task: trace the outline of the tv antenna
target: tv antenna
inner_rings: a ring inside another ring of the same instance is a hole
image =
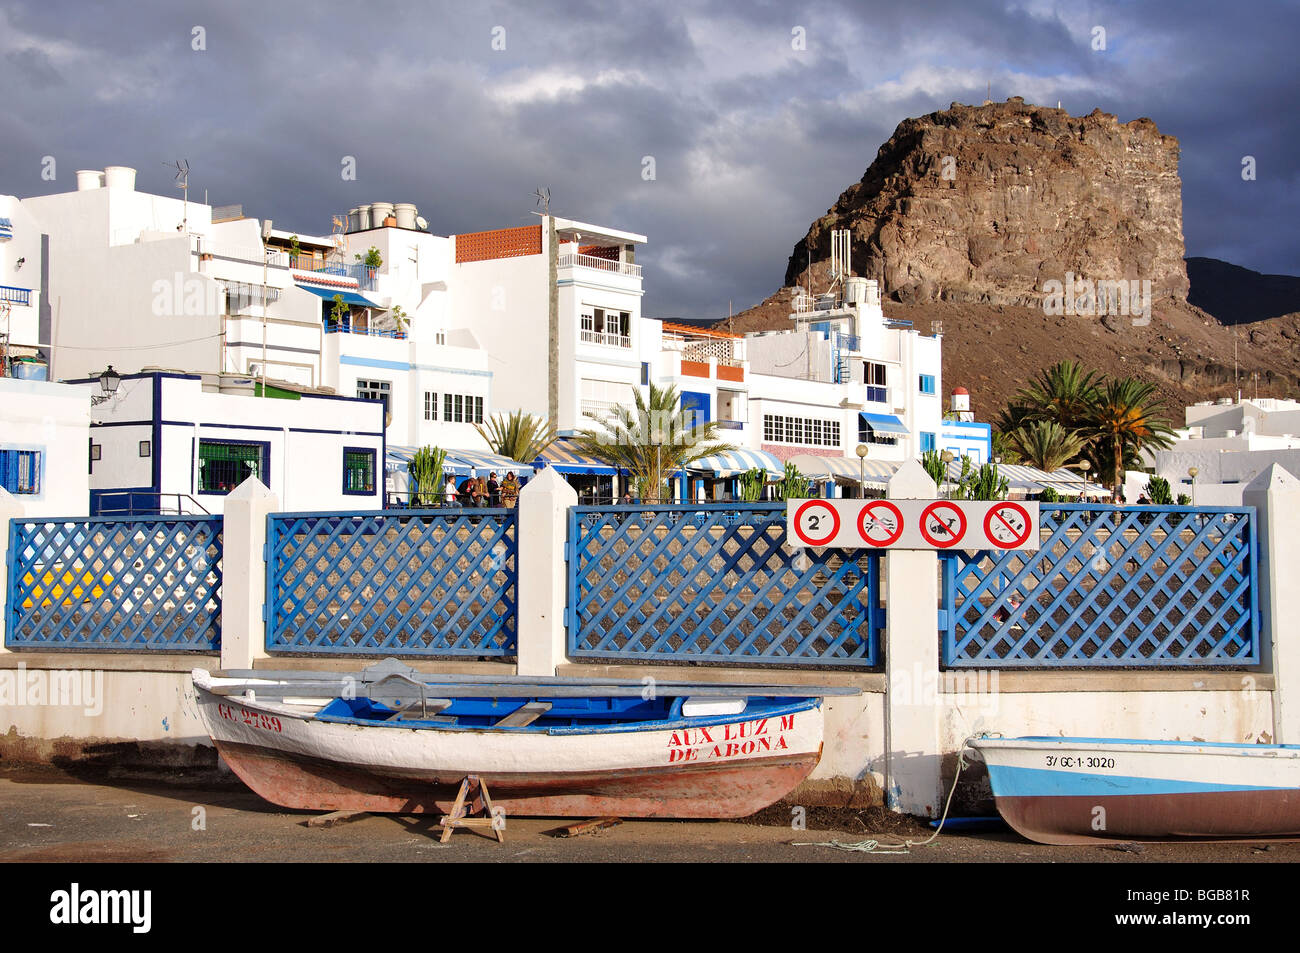
[[[541,209],[542,216],[549,216],[550,191],[548,187],[540,187],[533,193],[537,198],[537,207]]]
[[[187,159],[182,159],[173,163],[176,169],[175,180],[178,188],[183,190],[184,211],[181,231],[187,231],[188,209],[188,180],[189,168]]]

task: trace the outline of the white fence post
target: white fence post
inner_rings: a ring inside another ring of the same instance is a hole
[[[25,511],[23,504],[1,486],[0,488],[0,567],[5,567],[5,572],[0,575],[0,654],[10,652],[3,643],[7,636],[8,614],[7,602],[10,580],[8,575],[10,555],[8,551],[11,519],[24,517]],[[16,564],[12,571],[18,571]],[[13,554],[14,559],[17,560],[17,554]]]
[[[265,638],[266,630],[263,614],[266,592],[266,565],[265,556],[267,515],[279,509],[278,497],[255,478],[250,477],[226,497],[224,508],[222,592],[221,668],[226,669],[252,669],[255,659],[266,659]]]
[[[577,494],[555,469],[548,467],[529,480],[519,494],[517,532],[517,599],[518,613],[517,642],[518,674],[529,676],[554,676],[559,665],[567,660],[565,613],[567,597],[567,563],[565,557],[568,509],[578,503]]]
[[[1273,709],[1274,743],[1300,744],[1300,598],[1291,575],[1300,563],[1300,480],[1276,463],[1248,484],[1243,493],[1243,504],[1256,507],[1256,537],[1258,548],[1258,565],[1261,653],[1262,666],[1274,673]]]
[[[886,619],[884,652],[886,669],[885,724],[885,806],[899,812],[934,817],[942,810],[941,750],[941,723],[938,697],[917,697],[912,686],[934,684],[939,669],[938,632],[938,560],[934,550],[889,550],[886,555]],[[937,486],[917,460],[904,462],[887,484],[888,499],[936,499]]]

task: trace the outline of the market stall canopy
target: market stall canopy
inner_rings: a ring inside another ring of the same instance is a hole
[[[740,448],[709,455],[691,463],[685,468],[690,472],[709,475],[719,478],[738,476],[754,469],[764,470],[771,479],[779,479],[785,475],[784,463],[768,452],[745,448]]]
[[[881,490],[900,466],[902,461],[888,461],[842,457],[824,457],[808,454],[801,454],[790,458],[788,462],[793,463],[802,475],[820,483],[839,479],[857,484],[861,476],[865,485]]]
[[[595,458],[583,453],[572,438],[557,438],[540,456],[539,458],[562,474],[595,475],[611,476],[618,472],[615,468]]]
[[[499,475],[509,472],[515,473],[517,477],[530,477],[534,471],[532,464],[512,460],[506,457],[485,451],[447,449],[443,467],[443,473],[458,476],[469,475],[471,470],[476,471],[475,475],[486,477],[494,471]],[[389,445],[387,449],[387,468],[391,470],[401,470],[406,468],[420,448]]]
[[[1033,467],[1022,465],[998,464],[999,474],[1007,478],[1010,490],[1034,494],[1050,488],[1063,495],[1078,496],[1109,496],[1110,492],[1105,487],[1086,481],[1078,472],[1062,468],[1050,473]],[[957,459],[949,462],[948,471],[950,480],[955,484],[961,473],[961,460]]]

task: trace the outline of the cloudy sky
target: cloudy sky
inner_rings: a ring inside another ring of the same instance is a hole
[[[671,6],[613,0],[556,3],[228,2],[206,6],[152,0],[88,5],[0,0],[1,192],[23,196],[75,188],[75,170],[117,164],[139,168],[138,188],[175,195],[167,161],[189,159],[191,193],[303,233],[328,232],[331,215],[361,203],[414,201],[439,235],[529,223],[535,188],[548,185],[556,214],[647,234],[644,314],[717,318],[755,303],[779,287],[793,244],[867,166],[900,120],[962,103],[1019,96],[1081,115],[1098,106],[1125,121],[1144,115],[1181,140],[1186,252],[1225,259],[1264,272],[1300,274],[1295,222],[1300,219],[1300,133],[1294,45],[1300,33],[1300,6],[1291,2],[982,2],[978,0],[776,3],[746,0]],[[46,155],[56,157],[56,181],[40,178]],[[356,181],[341,176],[344,156],[356,157]],[[1256,180],[1242,179],[1244,156],[1255,157]],[[1093,50],[1096,26],[1105,29],[1105,50]]]

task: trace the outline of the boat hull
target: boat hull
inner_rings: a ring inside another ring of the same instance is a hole
[[[217,696],[196,683],[198,707],[219,753],[240,779],[266,800],[286,808],[323,811],[348,810],[398,814],[448,813],[462,778],[473,774],[487,781],[493,803],[508,815],[721,818],[746,816],[781,799],[807,777],[821,757],[823,718],[820,704],[768,719],[737,719],[706,727],[670,727],[633,731],[433,729],[330,723],[288,706]]]
[[[998,811],[1012,828],[1030,840],[1047,844],[1084,844],[1102,841],[1136,841],[1300,839],[1300,750],[1292,747],[1105,739],[985,738],[970,743],[987,765]]]

